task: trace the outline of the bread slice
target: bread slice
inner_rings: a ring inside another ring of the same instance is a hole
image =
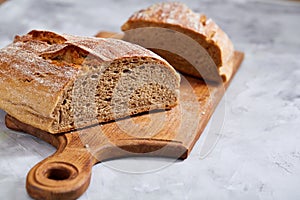
[[[221,69],[231,64],[234,53],[234,48],[232,43],[229,38],[212,19],[206,18],[206,16],[201,14],[195,13],[184,4],[176,2],[169,2],[165,3],[158,3],[147,8],[134,13],[122,27],[122,29],[125,33],[123,40],[138,44],[153,51],[164,58],[174,67],[181,72],[198,77],[214,81],[220,81],[220,76],[225,79],[231,75],[231,66],[226,69]]]
[[[38,31],[34,30],[23,36],[16,36],[15,42],[0,50],[0,108],[4,110],[10,115],[22,122],[51,133],[60,133],[95,124],[109,121],[135,114],[157,109],[169,109],[177,105],[179,93],[180,77],[177,73],[166,61],[150,51],[139,46],[121,40],[81,37],[66,35],[61,35],[47,31]]]

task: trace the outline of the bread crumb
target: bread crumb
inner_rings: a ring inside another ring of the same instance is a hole
[[[200,21],[204,27],[206,25],[206,21],[207,21],[206,15],[201,15],[200,17]]]

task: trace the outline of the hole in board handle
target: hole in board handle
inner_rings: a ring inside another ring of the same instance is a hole
[[[57,181],[70,180],[76,178],[78,175],[78,169],[73,165],[68,163],[62,162],[54,162],[50,163],[47,163],[46,166],[42,167],[42,182],[48,180]]]
[[[66,168],[62,167],[58,167],[60,168],[52,168],[48,169],[48,170],[45,174],[45,175],[48,179],[60,181],[58,180],[64,180],[69,179],[71,175],[71,171]]]

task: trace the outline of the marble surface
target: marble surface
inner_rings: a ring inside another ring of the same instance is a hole
[[[300,48],[300,3],[285,1],[211,0],[195,1],[184,1],[194,10],[205,13],[212,18],[229,34],[238,50],[244,51],[246,55],[244,63],[234,79],[214,117],[221,113],[222,119],[221,130],[217,133],[222,137],[206,157],[201,156],[202,144],[205,137],[201,137],[188,159],[183,162],[157,158],[149,159],[133,158],[107,162],[94,166],[91,184],[80,200],[105,199],[171,199],[175,200],[214,199],[278,200],[285,199],[293,200],[300,199],[300,97],[300,62],[299,58]],[[33,0],[15,0],[3,3],[0,7],[0,48],[10,43],[15,34],[23,34],[32,29],[47,29],[59,32],[80,35],[93,35],[100,30],[118,31],[121,24],[136,10],[159,1],[115,0],[95,1],[47,0],[43,1]],[[53,147],[31,136],[6,129],[3,122],[4,112],[0,110],[0,199],[30,199],[25,190],[26,174],[34,165],[55,151]],[[203,134],[209,132],[208,127]]]

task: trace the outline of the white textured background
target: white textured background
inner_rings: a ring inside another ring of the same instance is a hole
[[[100,164],[94,166],[91,184],[88,190],[80,199],[170,199],[177,200],[212,199],[281,200],[285,199],[294,200],[300,199],[300,59],[300,3],[285,1],[256,1],[236,0],[196,1],[184,1],[194,10],[205,13],[212,18],[230,35],[237,49],[246,52],[246,59],[229,88],[225,98],[226,112],[223,128],[220,133],[222,137],[213,151],[209,156],[202,160],[199,155],[201,138],[188,159],[182,162],[176,162],[165,168],[151,173],[135,174],[122,172],[112,169],[109,164]],[[91,36],[101,30],[119,31],[119,27],[135,11],[158,1],[118,0],[95,1],[47,0],[43,1],[35,0],[12,0],[0,5],[0,48],[10,43],[16,34],[23,34],[32,29],[46,29],[70,34]],[[4,112],[0,111],[0,199],[29,199],[25,190],[26,174],[34,165],[55,151],[50,145],[28,135],[11,131],[5,128],[3,121]],[[127,159],[121,161],[123,165],[150,165],[157,162],[167,162],[163,159]]]

